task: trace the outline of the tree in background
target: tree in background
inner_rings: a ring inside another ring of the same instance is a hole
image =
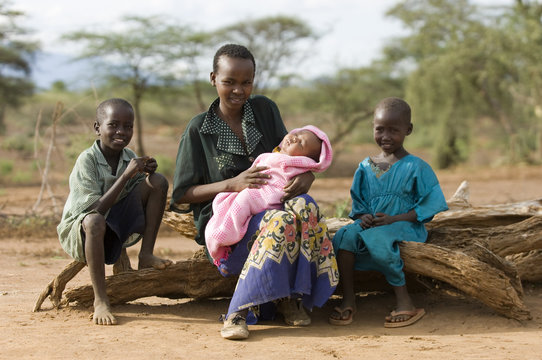
[[[317,80],[311,88],[305,99],[306,108],[314,112],[314,118],[320,118],[319,122],[329,131],[330,140],[333,144],[336,156],[353,140],[357,142],[372,142],[371,120],[376,104],[383,98],[392,96],[403,97],[403,78],[391,69],[387,63],[375,62],[371,66],[358,68],[347,68],[339,69],[334,76]]]
[[[288,86],[294,72],[299,71],[299,65],[304,58],[306,54],[302,49],[304,43],[309,44],[317,39],[315,32],[308,24],[298,18],[287,16],[273,16],[238,23],[219,29],[216,33],[217,39],[242,44],[250,49],[256,59],[256,90],[268,90],[272,87],[278,88]]]
[[[141,102],[153,85],[159,84],[161,80],[171,75],[171,71],[177,71],[173,63],[183,56],[183,46],[187,37],[190,33],[189,29],[168,21],[161,17],[141,17],[127,16],[122,18],[123,30],[115,32],[111,31],[79,31],[63,35],[64,39],[85,44],[78,59],[91,59],[98,60],[102,65],[99,72],[116,84],[122,86],[129,86],[132,96],[132,102],[134,107],[137,139],[137,152],[141,155],[145,154],[143,142]],[[176,54],[175,59],[170,54]]]
[[[207,32],[193,32],[185,37],[183,43],[183,47],[174,47],[167,57],[172,63],[182,58],[184,61],[185,67],[178,72],[179,76],[189,79],[192,85],[198,108],[201,112],[207,110],[207,103],[204,101],[202,93],[202,79],[209,81],[209,71],[203,74],[200,69],[201,63],[208,60],[209,56],[202,60],[203,55],[208,55],[209,50],[213,48],[215,44],[212,34]]]
[[[406,98],[412,104],[414,118],[420,125],[415,128],[418,133],[422,132],[429,143],[423,145],[433,145],[436,157],[435,163],[438,168],[446,168],[459,163],[467,158],[470,132],[469,121],[476,117],[480,101],[476,80],[479,71],[484,67],[483,60],[485,55],[477,44],[483,35],[484,27],[477,18],[476,9],[466,0],[408,0],[400,3],[388,11],[388,15],[400,19],[410,34],[396,40],[384,50],[388,61],[397,63],[409,69],[405,88]]]
[[[539,63],[541,46],[540,13],[536,14],[534,2],[516,1],[516,9],[474,6],[467,0],[406,0],[389,10],[388,15],[400,19],[408,31],[408,35],[398,39],[385,50],[386,59],[409,68],[405,91],[427,138],[433,140],[437,167],[444,168],[459,164],[468,158],[472,145],[472,139],[481,119],[488,119],[494,124],[491,136],[505,146],[509,162],[530,161],[533,132],[537,126],[532,117],[535,94],[532,89],[540,89],[540,68]],[[533,31],[533,18],[538,25],[538,31]]]
[[[38,43],[30,41],[24,38],[29,32],[15,24],[18,18],[24,15],[22,12],[10,9],[10,2],[6,1],[0,1],[0,134],[4,134],[5,130],[5,121],[4,123],[5,112],[8,107],[16,107],[20,105],[22,98],[31,95],[34,89],[34,85],[30,78],[31,72],[31,62],[35,53],[39,48]]]
[[[541,64],[542,54],[542,3],[538,1],[516,0],[513,10],[502,22],[503,31],[510,37],[510,50],[506,59],[517,70],[517,80],[511,90],[517,120],[521,120],[521,127],[518,131],[515,155],[520,159],[526,159],[530,162],[542,162],[542,68]]]

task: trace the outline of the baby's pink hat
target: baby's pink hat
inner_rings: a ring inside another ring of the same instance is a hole
[[[331,164],[332,160],[332,149],[331,144],[328,137],[325,132],[324,132],[315,126],[311,125],[308,125],[301,128],[297,128],[290,131],[290,133],[298,132],[304,130],[308,130],[312,132],[322,141],[322,145],[319,160],[318,162],[312,170],[316,172],[322,172],[326,170]]]

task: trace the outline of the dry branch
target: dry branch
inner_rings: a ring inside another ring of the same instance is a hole
[[[513,263],[516,267],[519,275],[522,280],[530,282],[542,282],[542,250],[533,250],[525,253],[510,255],[505,258]]]
[[[59,307],[61,303],[62,293],[64,291],[66,284],[86,266],[86,264],[76,261],[72,261],[62,270],[60,274],[55,277],[46,287],[39,296],[33,310],[34,312],[39,311],[45,299],[49,296],[52,303],[55,308]]]
[[[163,270],[147,269],[108,276],[106,280],[108,296],[111,304],[120,304],[143,297],[154,296],[169,298],[206,298],[232,295],[237,280],[236,277],[223,278],[213,265],[204,257],[199,257],[177,262]],[[76,302],[86,305],[91,305],[93,301],[93,291],[91,285],[87,285],[70,290],[65,293],[64,303]]]
[[[56,127],[62,113],[63,107],[63,102],[57,102],[53,116],[52,131],[51,138],[45,160],[45,165],[43,171],[38,160],[38,150],[37,146],[39,137],[39,129],[41,121],[41,109],[38,117],[35,132],[34,151],[34,155],[38,169],[42,176],[42,183],[38,197],[33,207],[33,211],[37,210],[42,200],[44,189],[46,189],[52,201],[53,209],[54,214],[58,214],[56,200],[50,185],[48,177],[51,163],[51,156],[56,144]]]
[[[441,246],[457,248],[467,250],[473,244],[473,240],[481,244],[500,256],[505,256],[518,253],[527,252],[531,250],[542,249],[542,216],[533,216],[522,221],[513,224],[501,226],[476,228],[459,226],[455,227],[438,227],[432,228],[429,232],[428,242]]]
[[[405,271],[422,275],[446,282],[465,293],[479,300],[500,314],[510,318],[521,320],[530,319],[530,313],[521,299],[522,293],[518,293],[512,281],[505,272],[495,268],[490,265],[462,252],[443,248],[436,245],[410,242],[400,244],[401,254],[405,264]]]

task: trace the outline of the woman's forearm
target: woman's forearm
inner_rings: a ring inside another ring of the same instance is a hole
[[[229,191],[228,180],[223,180],[223,181],[212,183],[211,184],[197,185],[190,187],[182,197],[176,202],[177,204],[196,203],[200,203],[208,201],[213,199],[218,193],[222,192]]]

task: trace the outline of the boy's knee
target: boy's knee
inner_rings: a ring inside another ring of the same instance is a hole
[[[148,176],[148,180],[150,184],[153,189],[157,189],[163,192],[167,193],[167,192],[169,185],[168,180],[162,174],[158,173],[154,173]]]
[[[96,234],[105,233],[106,225],[105,217],[101,214],[97,213],[91,213],[84,217],[82,224],[85,233],[89,233]]]

